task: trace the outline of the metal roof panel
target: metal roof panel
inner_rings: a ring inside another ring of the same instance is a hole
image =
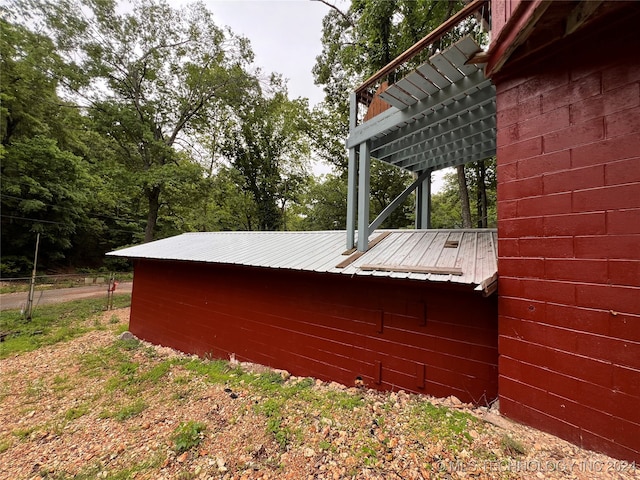
[[[140,259],[152,259],[210,263],[350,275],[359,275],[478,285],[497,274],[497,232],[492,229],[472,229],[468,230],[388,230],[388,236],[345,268],[336,268],[348,256],[344,255],[344,231],[309,232],[218,232],[188,233],[108,253],[107,255]],[[429,268],[462,269],[462,274],[440,273],[425,273]],[[364,265],[378,267],[380,269],[362,270]],[[457,246],[446,246],[448,241],[457,241]],[[376,231],[371,238],[375,238],[383,231]],[[393,271],[394,266],[403,271]]]

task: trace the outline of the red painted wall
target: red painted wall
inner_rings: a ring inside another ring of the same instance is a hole
[[[640,462],[640,54],[637,17],[603,30],[584,33],[563,45],[554,45],[553,52],[524,71],[514,72],[505,67],[500,78],[493,79],[497,89],[498,164],[499,308],[499,386],[501,411],[507,416],[558,435],[584,447]]]
[[[497,38],[499,36],[502,29],[509,20],[511,16],[522,0],[491,0],[491,34],[493,38]]]
[[[441,396],[455,395],[463,401],[483,404],[497,398],[497,296],[486,298],[468,288],[461,290],[438,288],[425,282],[368,278],[182,262],[138,261],[135,270],[130,329],[138,337],[187,352],[227,359],[232,352],[238,360],[254,362],[288,370],[294,375],[315,377],[351,385],[359,375],[367,386],[378,389],[398,389]]]

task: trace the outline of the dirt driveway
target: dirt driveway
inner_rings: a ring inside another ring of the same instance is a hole
[[[58,303],[87,298],[98,298],[102,296],[106,299],[107,293],[107,284],[103,285],[92,285],[79,287],[45,290],[36,290],[34,293],[34,306]],[[28,296],[28,292],[16,292],[18,293],[0,294],[0,310],[8,310],[21,308],[26,304]],[[132,292],[132,282],[122,282],[117,287],[115,294],[126,294]]]

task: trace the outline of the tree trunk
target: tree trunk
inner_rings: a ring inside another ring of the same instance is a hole
[[[485,176],[486,170],[484,160],[476,162],[475,166],[476,170],[477,187],[476,192],[477,193],[476,197],[477,203],[476,208],[478,217],[477,222],[478,228],[487,228],[487,202]]]
[[[149,208],[147,219],[147,224],[145,230],[144,243],[153,241],[160,205],[159,197],[161,188],[158,185],[151,188],[145,188],[145,196],[147,197]]]
[[[457,171],[457,176],[460,194],[462,212],[463,228],[472,228],[471,214],[470,209],[469,197],[467,184],[464,169],[464,165],[460,165],[456,167]]]

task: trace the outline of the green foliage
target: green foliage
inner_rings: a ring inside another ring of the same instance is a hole
[[[118,421],[122,422],[128,419],[138,415],[144,411],[148,406],[142,399],[137,399],[132,402],[118,407],[112,410],[105,410],[100,413],[99,417],[104,419],[108,418],[112,418]]]
[[[289,203],[299,201],[298,194],[306,184],[309,175],[307,171],[310,152],[308,132],[310,119],[307,99],[290,100],[284,88],[273,78],[270,87],[274,92],[268,96],[258,90],[249,104],[241,107],[238,112],[240,120],[236,131],[229,137],[225,147],[225,152],[234,168],[242,177],[241,189],[251,195],[255,208],[255,218],[249,217],[249,230],[259,230],[266,231],[287,229],[287,220],[286,213]]]
[[[526,450],[524,446],[518,441],[513,438],[507,434],[506,434],[501,438],[500,445],[505,454],[511,457],[519,457],[525,454]]]
[[[2,183],[1,187],[3,215],[8,215],[13,221],[3,226],[2,249],[9,252],[28,252],[33,250],[35,243],[35,232],[41,232],[41,250],[43,261],[49,262],[71,248],[73,235],[87,219],[83,208],[88,198],[90,181],[87,170],[81,159],[69,152],[61,150],[54,139],[38,136],[21,141],[15,141],[7,149],[2,168]]]
[[[460,1],[449,2],[426,0],[399,0],[392,2],[372,0],[352,0],[347,10],[341,11],[334,9],[330,10],[323,20],[322,53],[317,57],[313,71],[316,82],[324,86],[327,102],[346,111],[347,107],[348,93],[354,90],[357,85],[411,46],[465,5]]]
[[[174,431],[172,438],[174,449],[177,453],[182,453],[192,449],[200,444],[204,437],[204,431],[206,430],[206,426],[204,423],[192,421],[182,422]]]
[[[473,439],[468,432],[472,428],[480,428],[480,422],[474,417],[471,414],[434,405],[427,401],[417,404],[412,413],[411,422],[414,427],[426,433],[430,436],[444,441],[447,447],[455,451],[463,448],[471,443]]]
[[[496,173],[496,162],[494,158],[483,161],[485,172],[484,181],[488,209],[485,213],[479,206],[480,183],[477,173],[477,162],[465,166],[465,174],[469,188],[470,207],[472,226],[495,228],[497,224],[496,197],[497,188]],[[463,228],[462,209],[456,172],[455,172],[445,174],[445,185],[441,191],[432,195],[432,228]],[[482,224],[483,218],[487,223]]]

